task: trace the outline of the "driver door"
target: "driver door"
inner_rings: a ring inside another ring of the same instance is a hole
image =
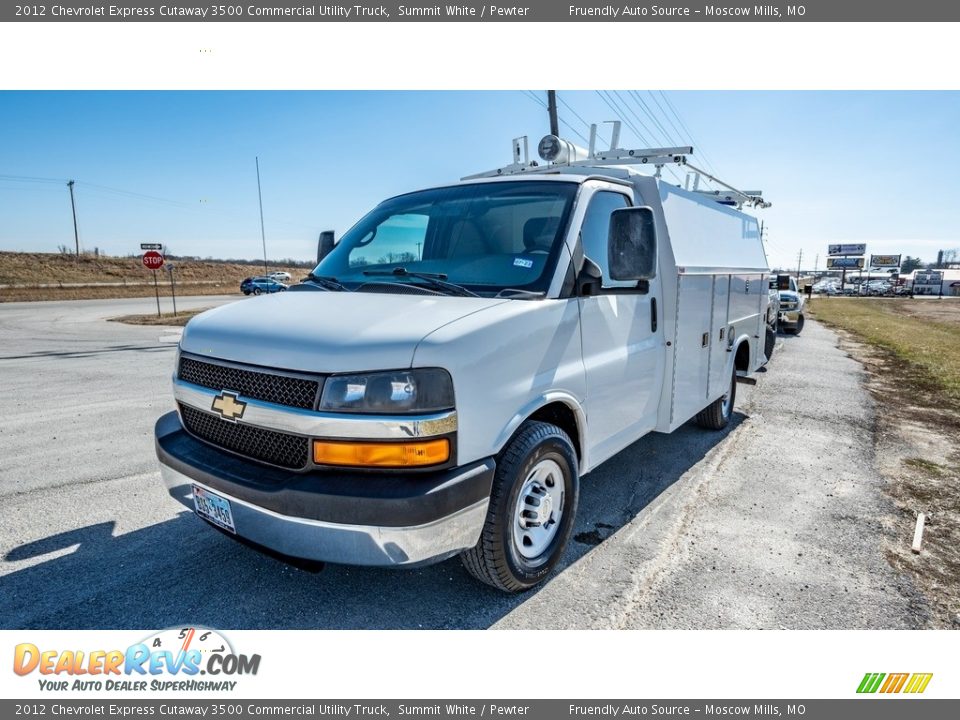
[[[659,383],[663,370],[663,339],[662,304],[658,302],[660,286],[658,277],[649,281],[649,289],[644,293],[636,283],[610,280],[607,247],[610,217],[615,210],[632,206],[632,190],[620,184],[593,182],[581,224],[580,239],[584,254],[599,266],[604,276],[598,294],[579,298],[583,362],[585,368],[590,466],[596,466],[655,427],[659,398]]]

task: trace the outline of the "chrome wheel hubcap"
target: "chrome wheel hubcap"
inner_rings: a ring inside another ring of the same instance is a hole
[[[538,462],[525,479],[517,500],[513,525],[513,538],[515,547],[521,556],[528,559],[536,558],[544,552],[557,533],[564,508],[564,480],[562,471],[557,461],[545,459]]]

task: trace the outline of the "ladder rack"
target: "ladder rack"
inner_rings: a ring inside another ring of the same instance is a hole
[[[763,199],[761,191],[741,191],[688,162],[687,156],[694,154],[693,146],[630,149],[618,147],[621,121],[608,121],[613,125],[610,147],[605,150],[596,148],[597,134],[597,124],[592,124],[588,149],[581,148],[566,140],[550,135],[543,138],[538,146],[539,154],[546,164],[541,164],[529,158],[528,140],[526,136],[512,139],[513,163],[499,168],[463,177],[463,180],[530,173],[556,172],[561,168],[568,167],[573,168],[634,165],[649,165],[655,168],[654,176],[660,179],[662,168],[667,165],[677,165],[687,167],[695,175],[693,192],[726,205],[734,205],[739,208],[746,205],[758,208],[768,208],[773,204]],[[722,186],[726,190],[699,190],[700,177]]]

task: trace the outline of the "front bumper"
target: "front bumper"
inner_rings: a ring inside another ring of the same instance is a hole
[[[795,325],[799,323],[799,318],[802,314],[802,309],[794,309],[796,310],[781,311],[779,314],[779,323],[786,325]]]
[[[290,557],[345,564],[375,566],[414,566],[440,561],[476,544],[485,520],[495,466],[492,458],[462,467],[430,473],[378,473],[331,470],[297,473],[248,461],[203,443],[185,432],[175,411],[161,417],[155,427],[155,443],[163,480],[171,495],[186,505],[195,484],[229,500],[237,535],[251,543]]]

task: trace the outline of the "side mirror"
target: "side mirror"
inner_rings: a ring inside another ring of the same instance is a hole
[[[638,281],[656,278],[657,253],[656,234],[653,210],[649,206],[626,208],[614,211],[611,215],[608,238],[608,260],[610,279],[617,281]]]
[[[335,248],[335,238],[334,231],[325,231],[320,234],[319,238],[317,254],[317,265]]]

